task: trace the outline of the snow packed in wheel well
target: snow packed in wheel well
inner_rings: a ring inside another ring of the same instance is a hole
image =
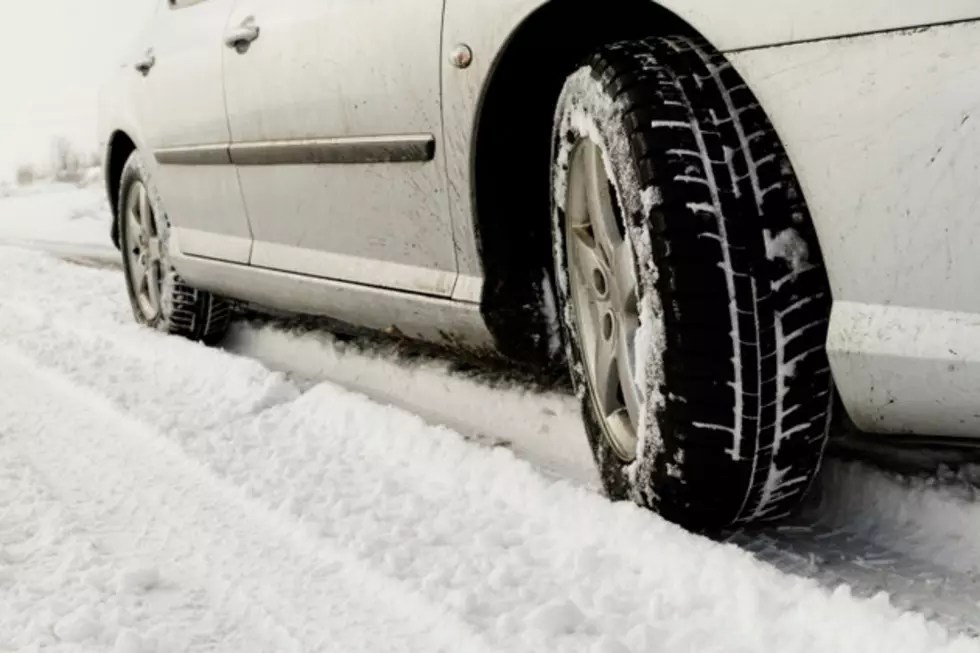
[[[548,2],[534,12],[516,29],[496,60],[480,106],[474,142],[475,151],[473,173],[478,248],[486,279],[481,300],[483,315],[501,353],[513,359],[538,364],[557,363],[562,351],[554,347],[555,326],[547,308],[554,280],[551,246],[549,185],[552,131],[555,107],[565,80],[591,52],[606,43],[669,34],[697,35],[693,28],[669,11],[648,0],[615,0],[598,7],[583,0],[562,3]]]

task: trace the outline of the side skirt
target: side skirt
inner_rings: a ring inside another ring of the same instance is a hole
[[[191,285],[242,301],[251,302],[276,310],[327,317],[366,328],[409,337],[444,346],[465,349],[478,354],[494,354],[493,339],[482,318],[479,305],[381,288],[258,268],[194,256],[180,254],[173,257],[173,263],[179,274]]]

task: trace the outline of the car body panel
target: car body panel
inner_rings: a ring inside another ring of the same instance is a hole
[[[767,110],[786,146],[800,181],[818,232],[835,300],[829,339],[829,355],[840,392],[850,415],[860,428],[879,431],[971,435],[980,433],[980,283],[980,150],[980,23],[973,22],[902,33],[869,36],[738,53],[730,57]]]
[[[133,141],[137,148],[142,151],[149,151],[147,144],[143,141],[138,108],[134,94],[130,92],[129,75],[131,64],[127,63],[124,67],[120,67],[120,74],[114,76],[100,88],[99,94],[98,129],[99,146],[104,155],[103,159],[104,175],[108,183],[110,176],[109,166],[112,158],[108,155],[114,137],[119,134],[124,134]],[[147,163],[155,172],[156,166],[152,157],[147,157]],[[113,203],[112,211],[116,211],[115,198],[109,198]]]
[[[133,110],[141,78],[130,69],[108,88],[121,97],[101,126],[105,135],[122,128],[145,150],[201,157],[187,148],[205,146],[248,148],[248,160],[236,166],[213,159],[206,165],[163,164],[161,191],[177,230],[177,270],[198,286],[278,308],[327,315],[374,328],[394,327],[406,335],[478,348],[489,347],[492,340],[478,313],[483,280],[474,205],[474,150],[481,105],[501,54],[522,24],[546,3],[534,0],[427,0],[423,11],[401,9],[389,0],[275,3],[271,0],[236,0],[228,27],[254,15],[264,31],[254,47],[242,55],[216,41],[225,68],[230,127],[225,133],[214,119],[148,139],[143,128],[152,119]],[[835,299],[828,345],[834,376],[849,413],[863,429],[889,432],[926,431],[940,435],[973,436],[980,433],[980,410],[973,407],[980,387],[980,295],[972,291],[980,259],[971,255],[978,235],[977,134],[980,80],[974,54],[980,50],[980,6],[972,0],[867,0],[856,5],[848,0],[784,0],[775,11],[770,0],[664,0],[660,3],[728,54],[773,119],[794,164],[816,224]],[[433,159],[370,161],[374,139],[426,136],[436,139]],[[462,70],[447,64],[451,53],[461,42],[472,48],[473,62]],[[244,205],[233,206],[239,177],[243,183]],[[352,157],[345,163],[324,163],[316,157]],[[204,0],[201,8],[232,0]]]
[[[721,51],[728,51],[902,29],[980,18],[980,7],[972,0],[943,0],[939,2],[922,2],[918,0],[823,0],[816,2],[812,0],[744,0],[733,2],[726,0],[660,0],[659,4],[683,19]]]
[[[324,316],[356,326],[413,338],[482,355],[491,353],[495,344],[481,316],[478,304],[456,302],[448,299],[357,284],[185,255],[175,252],[172,261],[184,280],[195,286],[257,304],[261,307],[289,312]]]
[[[139,100],[142,139],[151,153],[171,151],[171,157],[158,159],[154,173],[155,185],[164,198],[175,229],[174,233],[184,251],[209,257],[242,262],[248,262],[252,239],[235,169],[227,160],[224,165],[197,166],[185,165],[178,154],[228,143],[230,138],[225,107],[222,76],[222,39],[235,0],[208,0],[178,9],[163,8],[156,13],[145,47],[155,58],[155,64],[146,76],[132,72],[133,89]]]
[[[440,38],[443,0],[331,2],[316,0],[239,0],[232,15],[232,26],[252,18],[261,29],[261,35],[246,52],[224,49],[225,88],[233,147],[247,143],[258,161],[276,152],[274,143],[302,143],[293,152],[280,148],[278,162],[237,167],[254,237],[251,265],[438,296],[451,296],[457,278],[452,226],[445,191],[444,159],[424,148],[398,147],[402,143],[441,137],[440,86]],[[346,156],[349,163],[297,163],[333,154]],[[375,162],[378,139],[388,138],[389,161]]]
[[[940,3],[921,2],[917,0],[864,0],[856,4],[850,0],[782,0],[774,10],[772,0],[745,0],[739,3],[720,0],[663,0],[657,3],[687,22],[717,48],[726,51],[763,47],[767,45],[945,23],[980,17],[980,5],[972,0],[950,0]],[[475,54],[472,64],[462,71],[449,66],[443,66],[443,96],[446,164],[449,183],[448,192],[454,218],[460,274],[479,278],[482,273],[476,244],[473,175],[473,150],[481,101],[492,77],[498,58],[522,23],[545,4],[544,0],[448,0],[446,4],[443,40],[443,61],[447,60],[457,43],[467,43]]]
[[[980,429],[980,315],[966,312],[843,301],[835,301],[828,336],[828,350],[835,379],[849,414],[858,428],[868,432],[977,438]]]

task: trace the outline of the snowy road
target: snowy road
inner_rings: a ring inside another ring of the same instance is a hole
[[[696,537],[629,505],[612,505],[592,489],[591,470],[567,398],[451,373],[439,362],[400,361],[385,352],[337,342],[328,336],[240,326],[224,352],[161,336],[132,325],[120,275],[115,270],[73,265],[36,252],[0,247],[0,650],[23,651],[651,651],[976,651],[980,642],[957,633],[977,632],[980,508],[966,469],[961,477],[917,480],[880,473],[855,464],[831,463],[804,526],[733,536],[730,545]]]

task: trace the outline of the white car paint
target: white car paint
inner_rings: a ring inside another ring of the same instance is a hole
[[[484,347],[493,342],[478,312],[483,279],[474,222],[473,148],[480,104],[499,56],[518,27],[543,4],[543,0],[425,0],[408,11],[390,0],[327,4],[317,0],[205,0],[175,11],[162,4],[133,61],[152,43],[158,66],[145,79],[127,66],[103,94],[102,138],[122,129],[146,152],[204,146],[210,156],[236,144],[260,141],[434,134],[437,146],[434,161],[397,164],[244,166],[151,164],[175,228],[177,269],[192,283],[271,306],[321,312],[379,328],[392,323],[408,334]],[[899,432],[926,427],[940,435],[980,434],[980,411],[969,404],[980,385],[976,339],[980,300],[971,290],[980,266],[973,254],[980,160],[974,112],[979,104],[980,5],[972,0],[868,0],[856,6],[846,0],[785,0],[775,12],[771,0],[662,0],[663,4],[728,55],[771,115],[794,164],[818,229],[836,300],[829,344],[835,378],[850,414],[864,429]],[[242,54],[223,45],[224,35],[251,16],[263,30],[258,46]],[[473,48],[474,60],[464,71],[443,63],[461,41]],[[883,349],[877,336],[886,325],[891,345]]]
[[[851,417],[864,429],[902,433],[910,431],[969,436],[980,432],[980,296],[977,283],[980,278],[980,94],[980,25],[966,22],[908,33],[867,36],[732,54],[731,58],[767,110],[783,140],[799,177],[820,238],[835,301],[829,336],[829,352],[835,378]]]
[[[224,81],[231,138],[234,143],[373,136],[441,133],[439,32],[442,18],[442,0],[413,0],[410,11],[399,0],[362,0],[358,2],[301,2],[288,9],[278,0],[237,0],[229,22],[233,26],[253,17],[264,33],[245,55],[224,47]],[[251,263],[257,266],[441,296],[451,296],[457,275],[452,229],[445,189],[444,159],[437,156],[433,161],[397,164],[240,166],[238,172],[255,240]]]
[[[688,22],[720,50],[727,51],[820,39],[831,39],[845,36],[967,20],[980,17],[980,8],[974,0],[941,0],[937,2],[921,2],[917,0],[863,0],[857,3],[850,0],[783,0],[777,4],[770,0],[743,0],[739,2],[720,0],[662,0],[661,4]]]
[[[138,99],[143,140],[151,151],[181,146],[228,142],[230,138],[225,106],[222,72],[224,49],[219,38],[226,26],[228,15],[238,0],[209,0],[176,10],[161,9],[157,11],[139,54],[141,58],[147,53],[154,57],[155,65],[146,77],[130,70],[131,90]],[[181,250],[185,253],[244,263],[249,259],[252,237],[235,169],[231,166],[183,166],[161,165],[153,169],[155,183],[177,224]]]
[[[857,3],[850,0],[781,0],[775,10],[772,0],[744,0],[736,3],[723,0],[658,0],[658,4],[678,15],[722,51],[732,51],[807,40],[836,38],[841,36],[968,20],[980,17],[980,5],[972,0],[945,0],[941,2],[921,2],[917,0],[863,0]],[[443,38],[443,59],[447,61],[455,44],[465,41],[476,54],[471,66],[462,72],[449,66],[443,66],[443,99],[449,198],[456,223],[458,259],[461,274],[480,275],[481,271],[471,216],[475,214],[471,153],[483,93],[491,78],[499,54],[522,23],[543,4],[543,0],[446,0]],[[758,60],[781,61],[783,50],[757,50]]]

